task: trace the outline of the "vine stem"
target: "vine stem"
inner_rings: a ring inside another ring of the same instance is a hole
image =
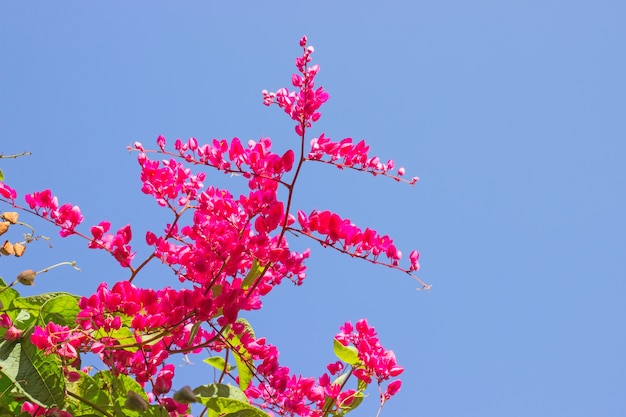
[[[386,402],[386,400],[383,394],[382,388],[379,383],[378,389],[379,387],[379,392],[381,400],[379,408],[377,412],[376,417],[379,417],[381,412],[382,412],[383,407]]]
[[[292,202],[295,185],[299,175],[301,168],[303,164],[306,159],[304,156],[304,147],[306,131],[306,125],[305,120],[301,121],[302,133],[300,143],[300,156],[298,164],[293,178],[290,184],[287,185],[288,190],[288,194],[287,205],[285,211],[285,217],[284,224],[278,239],[277,246],[281,244],[285,234],[288,227],[288,218]]]
[[[69,265],[71,266],[78,271],[81,269],[76,266],[76,261],[64,261],[51,266],[45,268],[35,273],[39,274],[47,272],[54,268],[65,265]]]

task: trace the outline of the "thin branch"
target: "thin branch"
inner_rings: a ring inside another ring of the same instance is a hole
[[[1,153],[0,154],[0,158],[4,158],[6,159],[11,158],[15,158],[32,155],[32,153],[27,151],[25,151],[19,154],[5,155]]]
[[[411,271],[401,267],[400,266],[370,258],[366,255],[358,255],[345,249],[339,248],[333,243],[328,242],[310,234],[305,233],[301,230],[288,227],[287,228],[290,232],[305,236],[320,243],[324,248],[329,247],[341,253],[346,254],[354,258],[359,258],[374,264],[383,266],[403,272],[410,276],[419,283],[423,287],[417,290],[429,290],[433,287],[411,273]]]

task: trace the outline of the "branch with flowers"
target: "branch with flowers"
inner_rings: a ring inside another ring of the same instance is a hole
[[[273,153],[270,138],[243,143],[237,138],[201,144],[194,138],[175,141],[171,150],[161,135],[152,150],[137,142],[128,148],[137,153],[143,193],[152,196],[172,217],[163,227],[147,232],[144,240],[151,252],[145,259],[137,260],[131,224],[112,231],[110,221],[101,221],[86,232],[79,230],[85,218],[77,205],[61,204],[49,189],[24,195],[25,206],[17,204],[17,191],[0,179],[0,200],[13,210],[2,214],[0,232],[7,233],[18,225],[18,212],[39,217],[59,227],[61,237],[75,236],[86,240],[88,248],[107,251],[122,268],[123,277],[113,284],[102,282],[94,294],[81,297],[61,292],[23,298],[15,289],[16,284],[31,285],[41,272],[26,269],[10,285],[0,280],[0,412],[23,416],[191,416],[193,403],[198,416],[340,416],[358,407],[369,384],[378,384],[380,409],[400,389],[402,369],[393,352],[382,346],[373,327],[364,319],[343,324],[333,343],[336,358],[318,378],[298,375],[279,362],[279,349],[255,333],[241,312],[261,309],[263,297],[286,279],[300,286],[305,278],[309,249],[300,252],[290,249],[288,236],[301,235],[344,254],[409,274],[423,290],[431,287],[414,275],[419,268],[418,251],[411,251],[405,264],[391,237],[357,225],[329,210],[304,211],[293,206],[296,185],[306,163],[323,163],[385,177],[412,185],[419,179],[404,179],[405,170],[370,154],[365,140],[354,144],[350,138],[335,142],[323,134],[307,142],[307,130],[321,118],[320,108],[330,97],[323,88],[314,86],[319,65],[310,65],[313,49],[304,37],[299,41],[303,52],[296,60],[297,74],[292,75],[293,92],[284,87],[274,92],[263,91],[263,104],[280,106],[294,122],[299,145],[281,154]],[[203,354],[205,363],[218,371],[215,379],[195,388],[172,389],[175,375],[174,357]],[[236,197],[228,190],[205,184],[207,168],[238,175],[247,181],[248,191]],[[158,260],[176,275],[171,285],[161,288],[140,287],[143,268]],[[22,256],[33,239],[7,244],[7,256]],[[102,364],[98,373],[82,364],[88,356]],[[279,190],[285,190],[286,198],[280,199]]]

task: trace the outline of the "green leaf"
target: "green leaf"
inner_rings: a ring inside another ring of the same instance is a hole
[[[42,321],[45,323],[52,322],[60,325],[73,326],[76,324],[76,316],[80,310],[78,306],[78,297],[68,294],[61,294],[49,300],[45,301],[41,308],[40,316]]]
[[[16,412],[11,410],[10,408],[9,408],[4,407],[0,408],[0,417],[15,417],[16,415],[19,417],[19,416]],[[27,413],[26,416],[30,417]]]
[[[4,375],[31,401],[48,407],[53,406],[63,407],[65,400],[65,380],[62,372],[60,359],[53,355],[47,356],[29,341],[32,331],[28,331],[22,338],[20,342],[10,342],[4,341],[0,342],[0,366]]]
[[[0,181],[4,181],[4,177],[5,178],[3,173],[1,169],[0,170]]]
[[[360,405],[366,395],[362,392],[358,391],[354,393],[354,398],[351,404],[347,406],[343,405],[340,405],[340,409],[342,413],[347,413],[354,410],[355,409]]]
[[[11,381],[9,377],[2,372],[0,372],[0,404],[2,404],[1,400],[2,401],[13,386],[13,382]]]
[[[253,362],[252,357],[242,344],[239,335],[234,334],[229,328],[229,334],[228,338],[233,346],[233,352],[239,376],[239,385],[242,391],[243,390],[247,389],[253,378],[253,373],[248,364],[249,363]],[[254,332],[249,322],[245,318],[240,318],[236,321],[244,325],[244,330],[242,334],[248,334],[252,337],[255,337]]]
[[[1,305],[0,310],[4,312],[8,312],[8,308],[13,300],[19,297],[19,293],[12,288],[8,288],[2,279],[0,279],[0,289],[2,289],[2,292],[0,292],[0,301]]]
[[[141,395],[147,401],[148,399],[144,392],[144,391],[140,384],[130,377],[124,374],[114,375],[109,371],[100,371],[95,374],[93,378],[99,386],[108,391],[113,398],[121,397],[125,398],[128,391],[131,390]]]
[[[36,320],[40,318],[43,306],[47,303],[59,297],[62,297],[60,301],[62,305],[67,305],[68,302],[66,297],[74,298],[76,296],[63,292],[53,292],[27,297],[17,297],[12,299],[9,305],[9,310],[13,311],[14,317],[15,325],[21,329],[26,329],[34,325]],[[48,312],[56,316],[59,315],[60,321],[64,314],[56,310],[55,303],[52,303]],[[48,322],[42,319],[40,324],[44,325]],[[68,312],[69,316],[74,313]],[[75,323],[72,321],[72,325]]]
[[[345,346],[335,339],[333,341],[333,347],[335,355],[342,361],[351,365],[359,365],[361,362],[359,358],[357,349],[353,346]]]
[[[340,375],[334,380],[332,381],[332,385],[343,385],[346,380],[350,374],[347,372]]]
[[[19,390],[16,389],[13,383],[8,376],[1,372],[0,373],[0,417],[2,417],[5,415],[15,415],[10,411],[17,409],[19,405],[13,394],[19,394]]]
[[[169,413],[167,411],[163,406],[157,405],[150,405],[148,411],[141,414],[140,417],[169,417]],[[189,412],[189,408],[186,414],[190,413]]]
[[[202,322],[195,322],[192,327],[189,338],[188,342],[191,346],[192,345],[195,338],[199,329],[200,329]]]
[[[38,316],[34,310],[30,310],[20,309],[17,313],[13,319],[13,324],[18,328],[23,330],[32,328],[35,324],[36,320]]]
[[[17,327],[23,330],[31,326],[24,327],[20,327],[19,323],[15,323],[15,319],[17,315],[17,311],[13,310],[9,308],[13,299],[19,297],[19,293],[12,288],[7,287],[3,280],[0,277],[0,313],[4,313],[8,314],[11,319]],[[3,338],[6,332],[7,328],[0,328],[0,339]]]
[[[209,410],[208,416],[253,417],[269,417],[269,415],[257,408],[250,405],[247,398],[243,392],[234,386],[214,383],[198,387],[192,391],[197,397],[199,402],[206,406]]]
[[[253,285],[257,278],[262,274],[263,268],[261,268],[257,259],[254,259],[251,268],[241,284],[242,289],[246,289]]]
[[[363,391],[368,387],[368,383],[364,381],[360,380],[358,380],[358,382],[357,386],[358,390]]]
[[[231,417],[269,417],[269,415],[256,407],[251,406],[248,402],[244,402],[229,398],[224,398],[220,397],[218,398],[214,398],[209,401],[212,405],[208,406],[213,409],[217,408],[218,414]]]
[[[253,338],[255,338],[255,334],[253,329],[250,323],[244,318],[237,318],[236,322],[244,325],[244,330],[241,334],[248,334]]]
[[[93,413],[87,414],[77,414],[71,413],[80,417],[102,417],[102,414],[91,414]]]
[[[196,387],[193,391],[197,396],[205,399],[219,397],[230,398],[246,402],[248,401],[244,393],[238,387],[228,384],[214,383],[203,385],[203,386]]]
[[[101,386],[95,378],[87,374],[81,372],[81,378],[77,381],[72,383],[68,383],[67,387],[68,391],[73,393],[82,398],[86,399],[92,404],[103,409],[111,408],[112,400],[110,393]],[[73,397],[69,397],[68,401],[72,402],[74,406],[73,411],[73,415],[78,415],[80,416],[89,415],[89,413],[98,414],[98,410],[86,403]]]
[[[93,336],[95,339],[99,339],[103,337],[111,337],[116,339],[122,345],[132,345],[137,343],[135,336],[131,330],[127,327],[120,327],[119,329],[115,329],[107,331],[101,328],[96,331]],[[123,348],[131,352],[135,352],[139,349],[136,346]]]
[[[206,363],[220,371],[224,371],[225,370],[228,372],[235,368],[231,365],[226,363],[224,358],[220,356],[213,356],[202,360]]]
[[[88,388],[85,398],[90,399],[87,395],[94,390],[100,389],[112,400],[106,404],[102,404],[104,397],[101,397],[97,405],[111,414],[116,416],[135,417],[169,417],[167,412],[161,405],[150,405],[147,411],[137,411],[131,410],[125,407],[126,396],[129,391],[133,391],[147,402],[148,398],[143,389],[135,380],[128,376],[123,374],[115,376],[109,371],[100,371],[94,375],[92,379],[96,386]],[[100,417],[100,413],[96,414]]]
[[[164,407],[159,405],[149,405],[147,411],[135,411],[124,407],[125,398],[121,398],[116,401],[116,406],[113,411],[112,414],[116,416],[133,417],[169,417],[168,413]],[[102,417],[99,414],[98,417]]]
[[[237,366],[239,378],[239,385],[242,390],[247,389],[251,382],[253,377],[253,373],[247,364],[239,355],[235,354],[235,361]]]
[[[64,295],[72,295],[65,292],[52,292],[26,297],[22,297],[18,299],[14,300],[15,308],[33,309],[38,310],[42,307],[44,303],[59,296]]]
[[[220,294],[221,295],[223,289],[221,284],[216,284],[211,287],[211,291],[213,296],[213,298],[217,298]]]

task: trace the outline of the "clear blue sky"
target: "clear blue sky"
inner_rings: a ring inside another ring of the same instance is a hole
[[[138,244],[147,228],[158,229],[169,219],[140,190],[136,158],[124,149],[136,139],[151,145],[158,136],[200,139],[271,136],[279,148],[293,143],[292,124],[281,112],[261,105],[261,89],[274,90],[289,83],[300,36],[307,34],[321,68],[318,80],[332,95],[313,134],[367,139],[379,156],[392,159],[422,180],[414,189],[388,180],[311,165],[305,175],[297,202],[307,208],[333,209],[354,221],[392,235],[406,254],[414,247],[422,252],[420,277],[434,285],[431,293],[415,292],[415,283],[400,274],[339,256],[315,246],[304,287],[283,286],[266,300],[266,310],[248,316],[256,329],[280,347],[284,364],[307,375],[317,375],[332,356],[331,340],[341,322],[367,317],[406,368],[402,392],[388,404],[383,415],[445,417],[626,416],[626,337],[624,331],[626,312],[626,2],[600,1],[285,2],[155,2],[0,2],[0,153],[32,151],[32,158],[0,161],[8,182],[23,192],[50,187],[62,199],[81,206],[88,226],[108,218],[115,228],[133,223]],[[63,290],[88,294],[100,281],[119,279],[119,269],[106,254],[87,250],[80,239],[61,240],[53,228],[39,230],[53,236],[53,250],[41,244],[29,248],[30,255],[19,261],[3,258],[1,276],[8,280],[24,268],[39,269],[61,260],[77,259],[84,272],[65,270],[41,276],[32,291]],[[194,366],[180,367],[179,385],[209,382],[209,370],[198,357]],[[138,285],[161,285],[170,277],[157,267]],[[378,401],[372,397],[353,416],[374,417]]]

